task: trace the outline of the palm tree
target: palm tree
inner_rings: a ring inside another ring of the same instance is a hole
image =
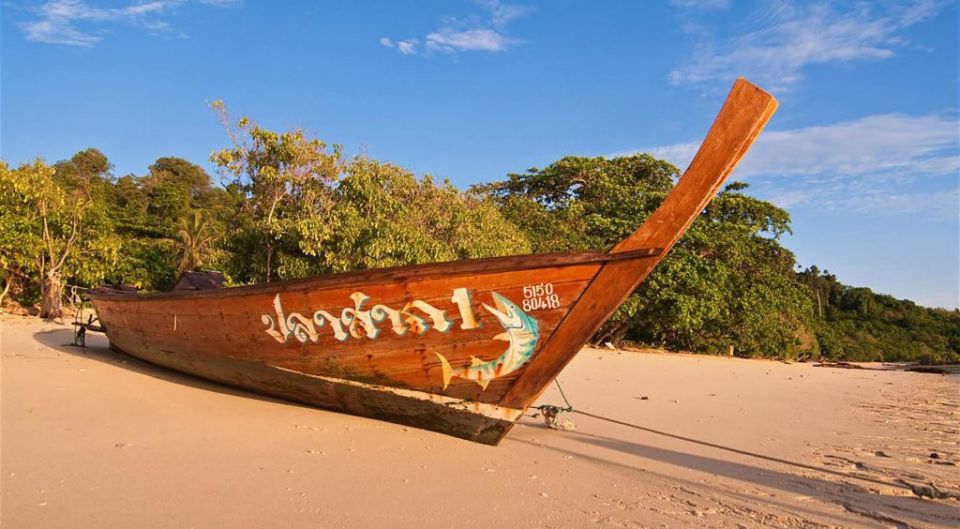
[[[179,241],[180,260],[177,268],[179,273],[195,269],[203,264],[204,260],[208,258],[212,252],[212,245],[213,237],[209,235],[209,222],[200,211],[194,211],[190,216],[180,219],[179,228],[177,234]]]

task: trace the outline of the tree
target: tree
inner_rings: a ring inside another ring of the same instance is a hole
[[[529,252],[529,244],[523,233],[500,215],[491,201],[458,190],[448,182],[438,184],[429,176],[419,179],[401,167],[359,156],[348,164],[346,173],[333,194],[334,205],[330,217],[332,225],[325,227],[308,222],[303,225],[300,245],[305,254],[319,257],[325,271],[339,272],[359,268],[370,268],[522,253]]]
[[[112,208],[113,196],[115,191],[114,180],[110,172],[112,166],[106,156],[97,149],[90,148],[73,155],[70,159],[58,162],[54,167],[53,182],[66,199],[65,205],[77,209],[79,222],[76,241],[72,251],[68,252],[62,270],[62,278],[78,285],[99,285],[116,266],[122,242],[117,234]]]
[[[211,159],[232,182],[240,192],[242,218],[235,225],[237,237],[258,251],[245,257],[257,261],[257,279],[268,282],[277,277],[278,250],[295,243],[303,225],[307,224],[320,231],[312,234],[313,239],[320,240],[329,235],[329,213],[332,208],[331,193],[344,168],[341,146],[335,145],[328,151],[327,144],[315,138],[309,138],[300,130],[278,133],[265,129],[243,117],[232,125],[221,100],[211,105],[217,113],[234,146],[213,153]]]
[[[742,193],[747,185],[734,182],[718,195],[659,266],[593,338],[618,343],[626,337],[675,349],[720,352],[733,346],[739,354],[792,356],[817,345],[809,336],[810,301],[793,276],[793,255],[779,244],[780,236],[790,229],[788,212]],[[578,249],[607,249],[631,233],[652,213],[669,192],[679,172],[673,165],[644,154],[610,159],[602,158],[566,157],[542,169],[531,169],[522,174],[509,174],[507,180],[475,188],[495,199],[504,215],[522,228],[538,252]]]
[[[146,215],[157,235],[168,238],[176,238],[182,219],[190,216],[192,211],[204,208],[204,198],[213,192],[210,177],[204,169],[184,159],[173,157],[160,157],[148,169],[148,174],[141,179],[141,186],[146,197]]]
[[[680,172],[673,165],[644,154],[610,159],[568,156],[542,169],[532,168],[523,173],[507,175],[507,180],[473,187],[474,192],[493,197],[506,217],[527,233],[535,253],[579,249],[604,249],[621,240],[635,230],[667,195]]]
[[[21,230],[18,235],[24,243],[17,251],[7,252],[5,257],[7,276],[21,274],[28,270],[37,276],[41,297],[41,317],[53,319],[63,316],[62,293],[65,278],[75,278],[87,283],[101,279],[115,261],[119,243],[101,211],[91,206],[102,182],[98,175],[82,170],[64,169],[64,175],[58,176],[57,170],[40,159],[11,171],[4,165],[2,186],[5,201],[16,203],[11,214],[5,214],[3,223]],[[89,150],[79,153],[79,161],[89,161]],[[33,262],[28,265],[24,260],[29,254]],[[65,169],[72,166],[57,164]]]
[[[188,217],[181,219],[178,234],[180,245],[180,259],[177,268],[178,273],[196,269],[208,259],[212,251],[213,238],[209,234],[209,223],[200,210],[196,210]]]
[[[40,231],[36,215],[19,190],[23,184],[18,170],[11,170],[6,162],[0,161],[0,266],[3,270],[3,286],[0,295],[0,308],[5,297],[15,290],[17,283],[29,282],[31,276],[35,274],[39,261],[36,257],[42,252],[42,242],[37,235]]]
[[[84,193],[66,193],[54,180],[55,170],[39,159],[31,164],[22,165],[10,174],[13,190],[18,195],[21,202],[28,206],[37,217],[40,227],[42,250],[37,254],[42,296],[40,317],[51,318],[62,317],[62,269],[75,245],[82,227],[83,212],[90,201]]]
[[[24,176],[34,181],[36,193],[31,197],[36,207],[42,226],[42,239],[45,252],[41,254],[40,271],[42,279],[42,296],[40,316],[51,319],[62,317],[62,270],[76,243],[83,227],[83,214],[90,202],[89,196],[79,188],[73,193],[67,193],[53,181],[55,170],[46,166],[42,161],[37,161],[32,167],[24,168]]]
[[[918,361],[929,363],[960,362],[960,312],[920,307],[908,300],[899,300],[890,296],[874,293],[869,288],[844,286],[835,276],[812,266],[798,273],[797,279],[808,288],[808,296],[815,301],[819,300],[822,308],[818,315],[815,333],[823,354],[828,358],[859,361]]]
[[[429,176],[419,178],[397,166],[363,157],[343,160],[340,145],[328,150],[327,144],[298,130],[276,133],[253,124],[244,117],[231,126],[221,103],[214,105],[235,146],[214,153],[212,159],[231,180],[226,192],[238,202],[237,212],[228,223],[227,246],[235,257],[230,272],[245,281],[265,281],[356,269],[491,256],[529,251],[529,246],[523,233],[504,219],[489,199],[461,192],[448,182],[438,184]]]
[[[608,248],[635,230],[669,193],[680,171],[668,163],[644,154],[610,159],[571,157],[465,192],[427,175],[420,178],[400,167],[361,156],[346,161],[339,150],[299,131],[273,132],[242,119],[232,126],[216,104],[234,145],[212,155],[226,181],[225,187],[214,186],[204,169],[179,157],[159,157],[144,175],[111,176],[109,159],[97,149],[85,149],[51,167],[39,160],[12,169],[0,160],[0,302],[9,297],[29,306],[41,301],[44,317],[58,316],[63,285],[97,286],[104,281],[130,283],[147,290],[162,290],[172,285],[178,272],[202,266],[222,268],[233,281],[255,282],[378,267],[523,253]],[[631,340],[667,348],[706,352],[734,351],[741,356],[824,356],[834,359],[939,362],[960,361],[960,311],[922,308],[914,303],[842,284],[834,274],[813,267],[795,273],[795,256],[780,244],[790,227],[789,213],[746,193],[746,184],[734,182],[717,195],[661,264],[593,337],[597,341]]]

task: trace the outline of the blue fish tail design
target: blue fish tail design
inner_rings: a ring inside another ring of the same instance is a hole
[[[444,390],[448,387],[450,380],[454,377],[475,381],[484,391],[492,380],[515,371],[525,364],[532,356],[539,338],[539,331],[537,321],[523,311],[507,298],[493,291],[495,308],[483,303],[484,308],[498,320],[506,331],[497,335],[492,339],[510,342],[507,348],[498,358],[487,361],[472,356],[470,365],[454,370],[447,359],[439,353],[435,353],[441,363]]]

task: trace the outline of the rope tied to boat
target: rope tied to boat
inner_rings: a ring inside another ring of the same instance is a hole
[[[574,408],[567,398],[558,379],[554,381],[563,400],[566,405],[565,407],[551,404],[545,404],[532,407],[538,410],[543,416],[546,426],[552,429],[568,431],[575,429],[576,425],[571,419],[561,416],[561,414],[571,414],[575,412]]]

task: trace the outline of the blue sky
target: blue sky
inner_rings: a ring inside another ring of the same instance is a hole
[[[216,0],[53,0],[2,2],[0,125],[0,156],[13,164],[40,156],[54,162],[91,145],[104,151],[115,165],[114,174],[141,173],[159,156],[180,156],[209,167],[209,152],[226,146],[227,138],[206,104],[223,98],[233,115],[248,115],[272,129],[299,127],[345,149],[453,180],[460,187],[546,164],[568,154],[606,156],[647,150],[684,167],[710,124],[735,76],[743,75],[778,96],[781,109],[733,177],[751,182],[753,192],[790,210],[795,233],[785,241],[803,265],[816,264],[837,274],[842,281],[933,306],[957,307],[960,296],[960,141],[958,137],[958,6],[952,1],[815,2],[708,0],[577,2],[559,0],[510,4],[494,1],[271,2]]]

